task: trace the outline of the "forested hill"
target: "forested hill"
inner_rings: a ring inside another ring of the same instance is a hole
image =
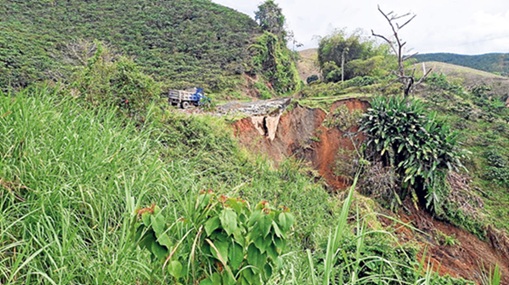
[[[256,22],[246,15],[206,0],[73,0],[0,0],[0,82],[0,86],[23,87],[37,80],[64,75],[70,71],[69,54],[75,52],[74,48],[85,40],[92,41],[96,39],[107,43],[118,53],[133,57],[142,70],[168,86],[185,87],[200,85],[212,89],[223,89],[236,82],[242,73],[249,69],[250,63],[248,47],[255,37],[260,32]]]
[[[509,53],[492,53],[480,55],[464,55],[448,53],[432,53],[428,54],[419,54],[414,57],[420,62],[433,61],[444,62],[476,69],[499,74],[505,76],[509,76]]]

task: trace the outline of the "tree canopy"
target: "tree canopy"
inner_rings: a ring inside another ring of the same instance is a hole
[[[379,76],[387,74],[387,67],[392,60],[387,46],[378,44],[374,41],[363,37],[359,31],[353,33],[349,35],[343,30],[336,30],[334,33],[321,39],[319,44],[318,53],[318,60],[324,81],[329,82],[336,82],[341,80],[341,73],[344,73],[344,79],[347,80],[357,76]]]
[[[285,39],[286,34],[284,26],[286,21],[285,17],[282,12],[282,9],[272,0],[267,0],[262,4],[258,7],[258,11],[255,12],[255,19],[263,30],[269,32],[278,36],[282,39]]]

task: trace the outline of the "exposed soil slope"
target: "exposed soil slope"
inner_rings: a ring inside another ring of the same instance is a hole
[[[267,155],[277,162],[287,157],[295,157],[309,162],[334,190],[343,189],[349,185],[349,177],[334,174],[335,166],[339,149],[355,150],[351,138],[337,128],[328,128],[323,125],[324,121],[327,117],[327,113],[320,109],[313,109],[297,105],[291,110],[281,114],[248,117],[234,123],[235,133],[241,143],[253,152]],[[357,110],[365,110],[369,104],[356,98],[337,102],[332,105],[330,113],[344,104],[350,111]],[[353,127],[347,132],[356,132],[357,128]],[[358,135],[354,135],[352,139],[359,139]]]
[[[509,254],[507,251],[508,244],[502,245],[505,250],[496,242],[502,240],[503,236],[496,231],[491,229],[488,230],[488,241],[483,241],[474,235],[466,231],[453,226],[447,223],[432,218],[430,214],[421,209],[419,210],[415,209],[411,202],[406,201],[406,213],[400,213],[400,219],[404,222],[410,224],[424,233],[419,233],[404,227],[399,228],[396,232],[402,242],[406,242],[410,241],[417,242],[425,250],[419,254],[421,259],[424,253],[425,262],[432,266],[434,271],[438,272],[441,275],[449,275],[453,277],[459,277],[475,281],[480,285],[482,282],[482,276],[488,274],[487,270],[494,267],[495,263],[499,265],[502,273],[502,284],[509,284]],[[448,243],[444,238],[451,238]],[[506,239],[501,242],[507,242]]]
[[[337,191],[345,188],[350,184],[350,177],[346,175],[338,175],[337,168],[339,161],[345,157],[340,154],[345,150],[350,151],[354,149],[353,140],[363,140],[360,134],[355,134],[358,128],[353,126],[345,132],[336,127],[326,128],[326,121],[337,108],[344,105],[349,111],[364,110],[369,106],[367,102],[356,99],[348,99],[333,103],[328,113],[321,109],[304,107],[297,104],[282,114],[274,111],[271,115],[256,115],[239,120],[233,124],[235,134],[241,143],[254,153],[267,155],[277,163],[288,157],[295,157],[307,161],[322,176],[333,191]],[[401,212],[398,218],[419,230],[415,231],[403,226],[397,228],[396,233],[402,242],[416,242],[426,249],[425,262],[429,261],[434,270],[443,275],[447,274],[456,277],[460,277],[475,281],[480,284],[483,272],[482,267],[489,268],[496,264],[500,266],[503,277],[503,284],[509,284],[509,239],[495,230],[488,229],[488,241],[481,241],[475,235],[444,222],[436,220],[423,210],[416,210],[410,202],[404,208],[407,212]],[[448,244],[444,241],[444,237],[451,237],[453,241]],[[393,222],[388,220],[384,222],[387,226]],[[346,161],[347,165],[354,162]]]

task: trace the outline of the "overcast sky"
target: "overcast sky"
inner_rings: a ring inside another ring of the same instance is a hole
[[[494,52],[500,52],[509,53],[509,0],[427,0],[419,1],[397,0],[343,0],[274,0],[282,8],[287,20],[288,29],[294,31],[296,40],[305,45],[304,49],[319,46],[315,36],[326,36],[336,29],[346,28],[349,32],[361,27],[368,35],[371,29],[378,33],[390,36],[390,29],[385,19],[377,10],[378,3],[385,12],[393,11],[398,14],[413,13],[418,15],[410,24],[401,30],[401,36],[407,43],[407,47],[419,53],[446,52],[465,54],[480,54]],[[230,7],[253,17],[261,0],[211,0],[215,2]]]

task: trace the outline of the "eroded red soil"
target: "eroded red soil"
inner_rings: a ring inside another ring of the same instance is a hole
[[[351,177],[340,175],[336,171],[338,161],[344,158],[341,152],[354,150],[353,140],[363,141],[363,137],[359,133],[349,137],[346,133],[356,133],[357,127],[353,126],[344,133],[335,127],[329,128],[323,125],[327,115],[323,110],[308,108],[297,105],[291,110],[287,111],[282,115],[276,115],[270,118],[266,117],[248,117],[233,123],[235,134],[239,141],[251,151],[263,155],[267,155],[277,163],[288,157],[295,157],[309,162],[325,180],[332,191],[338,191],[349,186]],[[502,284],[509,284],[509,240],[506,235],[488,228],[488,241],[482,241],[472,234],[449,224],[434,219],[425,211],[415,209],[411,203],[406,205],[407,213],[400,213],[398,218],[418,229],[418,231],[401,226],[395,231],[402,242],[417,241],[426,251],[420,253],[419,259],[425,253],[425,262],[429,262],[433,269],[443,275],[447,274],[454,277],[460,277],[481,283],[482,275],[482,268],[490,268],[496,264],[500,266],[503,278]],[[351,99],[336,102],[332,106],[329,114],[341,105],[345,105],[350,111],[357,110],[366,110],[368,103],[355,99]],[[455,244],[445,244],[443,240],[445,236],[453,238]],[[387,221],[386,226],[391,222]]]
[[[311,109],[297,105],[295,108],[281,116],[275,130],[263,125],[263,119],[248,117],[234,123],[235,134],[242,144],[255,153],[266,154],[277,163],[287,157],[295,157],[309,162],[326,181],[331,188],[335,190],[347,188],[350,178],[335,174],[335,164],[340,149],[354,151],[353,140],[363,139],[357,135],[351,138],[337,128],[326,128],[323,123],[327,115],[322,109]],[[344,104],[349,110],[364,110],[368,107],[368,103],[355,99],[351,99],[333,103],[330,112]],[[346,131],[353,133],[357,132],[357,126]],[[270,139],[270,132],[275,132],[274,139]]]
[[[502,284],[509,284],[509,256],[506,246],[505,250],[498,245],[494,243],[490,237],[492,235],[499,239],[507,241],[507,237],[499,232],[490,233],[493,229],[488,230],[488,241],[482,241],[477,236],[449,224],[432,218],[430,214],[421,209],[417,209],[407,200],[405,208],[407,212],[400,211],[399,219],[403,222],[409,224],[419,230],[417,231],[404,226],[397,226],[396,234],[402,242],[416,242],[424,249],[418,254],[418,259],[424,261],[425,267],[432,266],[433,271],[437,272],[441,275],[449,275],[453,277],[461,277],[482,284],[483,273],[487,277],[488,270],[498,264],[502,273]],[[445,236],[452,238],[448,245],[444,238]],[[385,226],[392,223],[389,221],[385,221]]]

